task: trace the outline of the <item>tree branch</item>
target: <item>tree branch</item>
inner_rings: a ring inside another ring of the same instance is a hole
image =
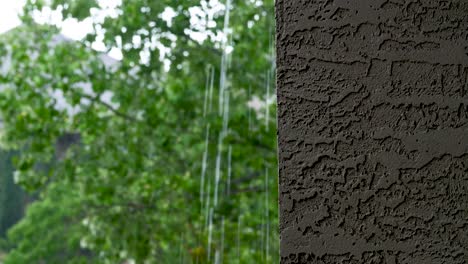
[[[128,115],[119,111],[113,107],[109,104],[100,100],[99,97],[93,97],[93,96],[81,93],[80,92],[80,96],[88,99],[92,101],[93,102],[98,103],[105,107],[116,115],[130,121],[136,122],[140,121],[134,117]]]

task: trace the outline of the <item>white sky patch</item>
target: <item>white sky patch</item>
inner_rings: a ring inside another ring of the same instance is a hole
[[[210,30],[216,27],[215,17],[223,16],[226,8],[226,6],[218,0],[204,0],[200,2],[200,6],[196,6],[189,8],[191,28],[185,30],[185,33],[189,35],[193,39],[201,43],[209,38],[215,42],[221,42],[225,38],[225,34],[221,31],[214,32]]]
[[[94,9],[96,8],[91,9],[91,13],[92,15],[95,19],[100,17],[100,18],[99,22],[103,22],[105,18],[106,17],[117,18],[120,14],[121,16],[121,11],[117,8],[122,5],[122,0],[99,0],[99,4],[100,8],[99,10]],[[97,10],[97,13],[93,13],[96,12]]]
[[[255,110],[255,111],[260,112],[264,106],[265,105],[265,101],[260,99],[258,96],[253,96],[251,100],[247,102],[248,107],[249,107]]]
[[[72,18],[67,18],[64,20],[59,10],[52,10],[47,6],[41,11],[35,11],[33,15],[37,23],[44,24],[51,24],[55,25],[61,29],[61,33],[72,40],[81,40],[89,33],[93,32],[93,22],[102,23],[106,17],[116,18],[123,13],[118,7],[122,5],[122,0],[98,0],[99,8],[93,8],[90,10],[91,16],[80,22]],[[216,27],[215,18],[224,14],[225,6],[222,1],[216,0],[202,0],[199,7],[192,7],[189,11],[191,15],[191,29],[187,29],[186,32],[191,38],[197,41],[202,42],[208,38],[215,42],[221,42],[225,37],[224,32],[210,32],[210,29]],[[0,34],[22,24],[17,15],[20,13],[26,0],[0,0]],[[107,48],[103,42],[103,36],[104,31],[100,28],[96,28],[97,32],[97,40],[92,44],[92,48],[98,51],[105,52]],[[171,27],[173,19],[177,14],[174,9],[167,7],[161,15],[161,18]],[[112,57],[118,60],[122,60],[122,54],[121,47],[113,47],[108,54]],[[143,44],[138,39],[134,39],[133,44],[138,46]],[[153,47],[156,44],[152,43]],[[168,52],[163,50],[162,52]]]
[[[62,34],[73,40],[81,40],[89,33],[93,31],[93,21],[102,22],[107,16],[115,18],[122,12],[117,9],[121,4],[121,0],[99,0],[99,9],[93,7],[90,11],[92,16],[80,22],[78,20],[71,18],[63,19],[60,11],[56,10],[52,10],[48,7],[43,8],[43,10],[34,12],[33,16],[36,22],[40,24],[52,24],[57,26],[61,29]],[[0,34],[19,26],[21,22],[18,16],[22,10],[26,0],[0,0]],[[92,45],[92,48],[101,51],[105,51],[105,46],[101,38],[98,37],[98,41]],[[109,53],[109,55],[118,60],[122,59],[122,54],[119,49],[113,48]]]
[[[166,21],[167,24],[170,28],[172,25],[172,20],[177,14],[174,10],[174,9],[170,7],[166,7],[164,11],[161,14],[161,18]]]
[[[21,23],[20,19],[18,18],[18,14],[21,10],[25,2],[25,0],[0,0],[0,33],[3,33],[11,29],[20,25]]]
[[[75,19],[71,18],[69,18],[61,22],[62,35],[63,34],[69,37],[74,40],[80,40],[84,38],[89,32],[92,32],[93,28],[93,22],[91,18],[87,18],[81,22],[79,22]]]
[[[252,109],[256,112],[257,117],[261,119],[266,117],[265,116],[264,109],[267,107],[269,107],[276,102],[276,95],[272,94],[269,98],[263,99],[260,98],[256,95],[252,96],[250,100],[247,102],[247,106]]]
[[[37,10],[33,11],[32,15],[35,21],[40,24],[51,24],[58,25],[63,19],[62,15],[60,10],[53,10],[49,7],[45,6],[41,11]]]
[[[120,45],[113,47],[108,51],[103,41],[104,30],[99,27],[93,28],[93,22],[102,23],[106,17],[116,18],[123,13],[118,7],[122,5],[122,0],[98,0],[99,8],[91,8],[90,12],[91,16],[81,21],[71,18],[63,19],[60,10],[51,10],[48,6],[39,11],[35,11],[33,15],[35,20],[41,24],[53,24],[60,28],[63,35],[72,40],[82,40],[87,34],[96,30],[96,41],[90,46],[95,50],[106,53],[113,58],[120,60],[123,58],[122,49],[131,48]],[[192,38],[200,43],[208,39],[215,42],[215,48],[224,48],[227,54],[232,53],[233,47],[228,45],[222,47],[221,43],[226,40],[226,32],[229,36],[230,31],[224,32],[219,30],[213,31],[211,30],[217,26],[215,20],[218,16],[224,16],[225,9],[224,0],[200,0],[200,6],[189,8],[191,27],[184,32]],[[26,0],[0,0],[0,34],[17,26],[21,23],[18,17]],[[150,44],[144,43],[139,36],[134,36],[132,43],[135,46],[145,47],[140,55],[143,64],[147,64],[149,59],[149,52],[156,48],[160,49],[161,59],[166,70],[170,68],[170,61],[164,58],[165,54],[170,54],[170,47],[165,47],[160,44],[158,39],[151,38]],[[164,11],[159,15],[170,27],[177,13],[172,7],[166,7]],[[140,11],[143,12],[151,11],[145,9]],[[252,2],[260,2],[257,0],[249,0]],[[154,34],[152,31],[147,34]]]

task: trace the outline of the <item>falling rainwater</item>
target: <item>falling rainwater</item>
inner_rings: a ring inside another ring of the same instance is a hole
[[[208,72],[206,79],[205,90],[204,102],[203,111],[203,117],[206,117],[207,112],[209,103],[208,101],[209,99],[210,86],[211,72],[211,65],[210,67],[209,65],[207,73]]]
[[[223,117],[223,133],[226,134],[227,134],[228,130],[229,118],[229,110],[230,94],[230,90],[228,89],[227,88],[224,94],[225,98],[223,102],[224,106]]]
[[[221,263],[220,260],[220,252],[217,250],[215,253],[215,259],[214,263],[216,264],[220,264]]]
[[[206,263],[221,263],[235,261],[236,247],[238,263],[240,263],[243,256],[247,259],[247,253],[261,257],[263,263],[268,263],[278,257],[274,254],[276,247],[270,240],[276,239],[275,233],[270,231],[270,223],[269,201],[270,197],[269,178],[269,171],[265,165],[264,186],[259,186],[266,192],[259,195],[260,200],[257,204],[256,219],[261,220],[261,225],[255,220],[255,230],[250,232],[248,228],[242,228],[242,224],[249,226],[249,220],[239,215],[237,221],[237,231],[236,244],[230,246],[225,239],[231,236],[228,228],[235,227],[235,220],[232,224],[229,217],[223,216],[223,205],[226,200],[237,198],[232,193],[239,191],[244,192],[243,186],[234,186],[233,176],[243,173],[240,171],[233,171],[232,163],[233,147],[227,139],[231,140],[231,136],[236,136],[235,131],[230,129],[237,117],[233,114],[238,102],[234,88],[236,88],[231,81],[232,76],[230,70],[233,57],[233,35],[229,26],[232,0],[225,0],[224,26],[221,43],[221,55],[219,68],[212,66],[207,67],[206,85],[204,93],[203,115],[208,121],[206,128],[204,150],[202,158],[203,162],[201,167],[200,188],[200,200],[202,207],[201,211],[205,226],[204,232],[205,238],[204,243],[208,243],[206,253]],[[254,136],[253,132],[258,125],[255,113],[261,118],[265,118],[260,125],[268,131],[271,125],[270,106],[274,99],[270,98],[274,90],[274,75],[275,69],[273,47],[273,38],[270,38],[268,54],[271,59],[272,66],[263,72],[265,78],[263,84],[265,90],[261,89],[257,92],[265,94],[255,96],[260,108],[248,107],[248,124],[248,132],[250,136]],[[248,238],[244,231],[257,235],[257,239],[250,239],[253,244],[251,253],[242,251],[241,241],[243,237]],[[247,98],[250,102],[257,87],[249,85]],[[211,136],[212,140],[217,133],[218,135],[217,141],[209,142]],[[254,183],[250,183],[246,191],[250,191],[250,187],[256,187]],[[216,96],[218,96],[219,109],[216,109]],[[214,87],[214,81],[219,81],[219,87]],[[229,260],[230,254],[234,254],[234,260]],[[220,95],[214,94],[216,88]],[[234,228],[232,236],[236,236]],[[213,156],[215,150],[217,157]],[[216,150],[213,149],[217,143]],[[212,152],[208,153],[211,147]],[[236,145],[233,150],[237,150]]]
[[[225,86],[226,72],[225,68],[226,66],[224,53],[222,58],[221,65],[220,80],[219,95],[219,115],[222,115],[224,102],[224,92]]]
[[[215,182],[214,201],[214,206],[216,207],[218,203],[218,194],[219,184],[221,176],[221,158],[222,146],[223,136],[224,138],[223,132],[221,132],[218,139],[218,148],[216,160]]]
[[[211,189],[211,180],[212,179],[208,178],[208,187],[206,197],[207,195],[206,202],[207,200],[205,210],[206,210],[205,215],[205,219],[206,221],[205,226],[205,230],[209,230],[210,219],[209,216],[210,205]]]
[[[229,69],[232,65],[232,56],[233,52],[232,54],[233,46],[234,46],[232,34],[230,35],[229,36],[229,48],[228,52],[229,50],[228,57],[228,63]]]
[[[207,253],[207,259],[210,260],[211,254],[211,246],[212,238],[213,220],[213,208],[210,208],[209,213],[209,218],[208,235]]]
[[[224,239],[225,233],[224,235],[225,229],[224,215],[221,220],[221,240],[220,257],[220,263],[224,262],[223,261],[224,247]]]
[[[268,132],[269,129],[269,107],[270,89],[270,78],[271,74],[269,69],[266,74],[266,90],[265,107],[265,112],[266,110],[265,117],[265,125]]]
[[[221,60],[220,84],[219,91],[219,114],[221,115],[223,110],[224,100],[224,94],[226,79],[227,67],[228,59],[227,46],[228,40],[229,26],[230,12],[231,4],[231,0],[227,0],[225,7],[224,27],[223,29],[224,37],[222,45],[223,52]]]
[[[238,262],[239,264],[241,259],[240,252],[241,234],[241,215],[238,216],[237,231],[237,254]]]
[[[231,183],[232,169],[231,165],[232,161],[232,147],[233,146],[229,145],[228,152],[228,169],[227,190],[227,194],[229,197],[230,193]]]
[[[213,97],[214,83],[215,71],[214,67],[211,67],[210,77],[211,75],[209,86],[209,109],[208,109],[211,113],[212,109],[212,101]]]
[[[252,124],[251,111],[251,107],[248,107],[248,128],[249,134],[252,129]],[[248,100],[252,99],[251,98],[251,87],[249,84],[248,93]]]
[[[221,63],[220,81],[219,92],[219,115],[222,115],[224,100],[225,78],[226,80],[226,64],[225,59],[226,61],[225,53],[223,53]]]
[[[203,205],[204,201],[203,202],[204,196],[204,185],[206,172],[207,166],[208,153],[209,141],[209,136],[210,124],[208,124],[206,128],[205,145],[205,149],[203,154],[202,169],[201,177],[200,192],[200,204]]]
[[[179,259],[180,259],[179,261],[180,263],[184,263],[184,258],[183,243],[184,243],[183,234],[180,235],[179,250]]]
[[[262,260],[264,260],[264,254],[262,254],[266,251],[264,251],[265,245],[265,231],[264,233],[265,222],[264,215],[262,215],[261,227],[260,230],[262,230],[260,240],[260,248],[261,252]]]
[[[269,211],[269,185],[269,175],[268,168],[265,168],[265,207],[266,229],[265,248],[265,252],[266,260],[268,263],[269,249],[269,228],[270,224]]]
[[[268,45],[270,56],[271,63],[271,67],[268,71],[267,69],[266,78],[266,85],[265,112],[265,123],[267,132],[269,130],[270,112],[270,106],[269,108],[271,97],[270,99],[271,88],[271,84],[274,72],[275,72],[275,62],[274,43],[274,39],[273,28],[271,25],[269,28],[269,47]]]

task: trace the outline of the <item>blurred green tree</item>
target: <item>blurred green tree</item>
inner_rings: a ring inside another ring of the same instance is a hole
[[[85,228],[81,223],[84,213],[80,197],[74,189],[61,182],[59,183],[52,183],[48,186],[47,191],[42,192],[42,199],[31,203],[28,207],[26,215],[21,221],[8,231],[8,236],[7,247],[13,248],[3,261],[6,263],[16,264],[31,263],[46,263],[51,264],[70,263],[74,264],[85,263],[95,263],[94,256],[92,252],[80,246],[80,239],[85,232]]]
[[[25,219],[9,233],[12,249],[5,263],[19,263],[23,260],[57,261],[67,252],[76,252],[76,239],[69,243],[71,248],[55,247],[57,240],[67,241],[61,222],[72,227],[73,238],[79,237],[81,248],[93,252],[92,263],[278,263],[276,124],[274,100],[273,1],[162,1],[126,0],[121,2],[114,13],[94,21],[94,30],[82,42],[54,41],[59,31],[53,27],[36,25],[33,18],[37,12],[49,8],[60,11],[64,18],[86,19],[99,13],[103,6],[92,0],[56,0],[49,2],[29,0],[24,9],[24,26],[0,39],[0,55],[11,61],[10,70],[1,75],[0,112],[4,124],[2,142],[7,147],[21,149],[21,154],[15,164],[17,182],[28,189],[42,192],[42,198],[28,212]],[[108,51],[115,47],[122,51],[122,60],[111,64],[99,53],[89,48],[97,41],[102,41]],[[61,149],[59,139],[68,134],[80,135],[79,143]],[[59,235],[43,242],[34,237],[47,231]],[[39,164],[48,164],[47,169],[38,169]],[[28,246],[32,241],[36,241],[34,251]],[[58,199],[51,198],[51,192],[57,192]],[[74,221],[63,222],[70,215]]]
[[[4,151],[0,150],[0,238],[4,238],[7,230],[21,219],[24,213],[25,208],[31,197],[26,194],[20,187],[14,183],[13,175],[14,169],[12,163],[14,152],[10,151]]]

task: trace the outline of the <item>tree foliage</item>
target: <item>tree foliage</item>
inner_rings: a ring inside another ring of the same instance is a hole
[[[269,102],[268,90],[273,84],[274,59],[272,53],[273,1],[233,1],[232,5],[210,1],[162,1],[123,0],[115,14],[93,22],[95,30],[80,42],[55,42],[58,31],[52,25],[42,26],[34,23],[32,17],[47,4],[37,0],[26,3],[23,19],[25,26],[1,38],[0,54],[11,61],[10,70],[1,76],[4,88],[0,95],[0,114],[4,123],[2,142],[11,148],[22,149],[16,164],[16,179],[25,189],[42,192],[42,199],[31,206],[25,219],[10,232],[13,250],[5,263],[42,263],[36,260],[48,258],[51,262],[70,257],[74,261],[88,261],[89,256],[82,256],[80,249],[93,251],[93,263],[121,263],[132,260],[138,263],[189,263],[272,263],[278,260],[276,150],[275,108],[271,103],[264,103],[258,112],[246,105],[254,97]],[[87,0],[55,0],[48,3],[52,9],[62,10],[63,16],[83,20],[98,9],[99,3]],[[102,55],[90,48],[95,40],[102,40],[108,50],[118,48],[122,50],[123,59],[112,67],[102,61]],[[67,150],[65,155],[57,155],[58,138],[69,133],[80,134],[80,142]],[[70,108],[59,108],[53,95],[61,94]],[[46,241],[39,242],[34,237],[51,230]],[[175,15],[169,20],[161,14],[172,9]],[[210,15],[196,10],[215,10]],[[207,37],[204,41],[195,38],[196,34]],[[112,94],[112,101],[105,101],[106,94]],[[86,91],[85,84],[90,84],[93,92]],[[229,9],[229,24],[225,16]]]
[[[95,263],[93,254],[88,250],[81,248],[80,243],[81,236],[86,232],[84,227],[80,223],[84,214],[80,197],[76,191],[62,183],[52,183],[43,194],[44,198],[29,205],[26,216],[8,232],[9,239],[6,244],[12,249],[4,260],[4,263],[20,264],[27,263],[48,263],[52,264],[69,263],[75,264],[84,263]]]

